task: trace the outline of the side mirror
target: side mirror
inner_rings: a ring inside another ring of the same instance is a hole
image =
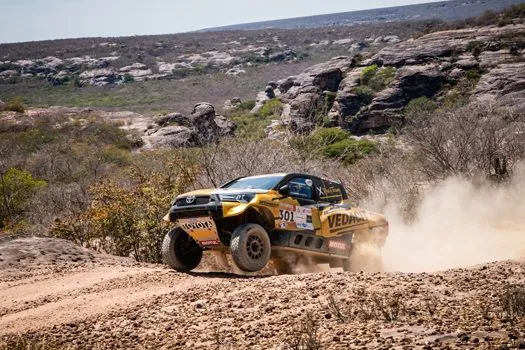
[[[280,194],[285,197],[289,196],[290,189],[288,185],[285,185],[283,186],[278,189],[279,194]]]

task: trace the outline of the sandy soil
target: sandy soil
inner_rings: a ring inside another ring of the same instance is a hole
[[[498,262],[435,273],[378,273],[374,274],[333,272],[280,276],[242,276],[224,273],[176,273],[161,266],[138,264],[130,260],[96,253],[62,240],[34,238],[0,242],[0,343],[19,336],[58,348],[83,349],[145,348],[150,349],[286,349],[288,345],[309,333],[325,349],[424,349],[441,348],[488,349],[525,348],[525,318],[511,318],[504,311],[500,300],[507,284],[525,286],[525,265],[523,261]],[[308,328],[309,320],[315,324]]]

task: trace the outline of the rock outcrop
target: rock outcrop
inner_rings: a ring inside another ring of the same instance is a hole
[[[218,141],[222,137],[233,135],[237,125],[226,117],[216,114],[214,107],[208,103],[199,103],[194,108],[191,114],[187,116],[180,113],[172,113],[162,116],[152,117],[128,111],[111,112],[103,111],[96,111],[89,108],[71,107],[54,107],[29,109],[22,113],[4,111],[0,113],[0,130],[7,131],[22,131],[31,129],[37,124],[38,120],[47,117],[57,117],[57,125],[65,125],[75,120],[81,121],[87,117],[120,126],[120,128],[128,132],[131,139],[145,149],[190,147],[199,146]]]
[[[462,89],[460,82],[467,79],[472,84],[477,84],[474,90],[469,92],[475,99],[484,98],[498,99],[505,98],[511,103],[525,103],[525,41],[508,39],[524,36],[525,25],[511,25],[504,27],[487,27],[438,32],[401,42],[395,37],[376,38],[373,42],[397,43],[387,46],[371,57],[362,61],[348,57],[338,57],[324,63],[313,66],[302,73],[279,81],[258,94],[255,112],[271,97],[269,93],[274,92],[284,105],[281,122],[273,125],[285,125],[290,131],[300,133],[307,132],[321,122],[325,125],[327,120],[333,125],[343,127],[361,135],[370,131],[380,132],[401,121],[403,111],[409,102],[420,97],[437,98],[451,89]],[[362,79],[363,70],[373,65],[378,66],[377,75],[385,74],[382,81],[372,84]],[[274,128],[269,128],[268,132],[275,136]],[[392,75],[386,79],[387,73]]]
[[[229,111],[233,110],[237,108],[241,105],[242,101],[239,97],[235,97],[226,101],[225,102],[223,106],[223,110],[228,111]]]
[[[217,141],[220,137],[232,135],[236,127],[232,121],[223,116],[216,115],[214,106],[205,102],[196,104],[191,114],[188,117],[178,113],[174,113],[155,119],[160,128],[154,129],[150,129],[144,139],[147,148],[174,147],[189,147],[198,146]]]

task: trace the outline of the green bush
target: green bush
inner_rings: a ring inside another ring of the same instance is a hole
[[[427,115],[433,112],[438,108],[435,102],[429,98],[425,96],[411,100],[405,108],[405,115],[411,119],[416,118],[422,115]]]
[[[172,72],[173,77],[177,79],[182,79],[187,77],[194,73],[193,69],[189,68],[180,68],[176,69],[173,69]]]
[[[374,95],[374,92],[370,87],[366,86],[356,86],[353,91],[357,96],[360,105],[367,105],[371,103],[373,99]]]
[[[446,109],[456,109],[464,106],[469,103],[469,96],[461,93],[458,89],[452,89],[446,94],[441,103],[442,106]]]
[[[23,99],[20,97],[14,97],[6,102],[5,109],[5,110],[9,111],[20,112],[18,113],[23,113],[25,110],[23,103]]]
[[[247,111],[251,111],[255,106],[256,105],[256,101],[254,100],[250,100],[242,102],[241,102],[237,108],[237,110]]]
[[[476,69],[470,69],[470,70],[466,72],[465,78],[470,81],[475,81],[475,82],[479,81],[480,77],[480,72]]]
[[[384,67],[377,72],[369,81],[368,86],[372,88],[372,89],[376,91],[380,91],[387,87],[395,78],[396,73],[396,69],[392,67]]]
[[[9,168],[4,174],[0,174],[0,228],[16,221],[16,217],[23,212],[28,201],[36,192],[40,188],[46,185],[45,181],[34,179],[31,173],[26,171],[14,168]]]
[[[135,81],[134,77],[130,74],[128,73],[124,75],[124,82],[128,83],[133,82]]]
[[[324,151],[325,156],[331,158],[335,158],[340,159],[344,162],[348,164],[354,164],[358,160],[363,158],[369,155],[377,154],[379,153],[379,149],[376,143],[368,140],[363,140],[347,139],[332,144],[326,147]]]
[[[232,113],[228,116],[237,126],[235,134],[241,137],[250,137],[261,138],[265,137],[265,128],[270,124],[272,119],[277,119],[277,117],[273,115],[263,116],[259,114],[251,114],[241,110],[241,111]]]
[[[467,51],[471,52],[475,57],[478,57],[482,52],[484,48],[484,43],[480,41],[470,41],[467,45]]]
[[[95,142],[99,144],[110,144],[123,149],[132,149],[134,144],[133,140],[129,138],[127,132],[117,127],[119,126],[106,123],[94,122],[82,129],[82,133],[84,138],[91,139]]]
[[[312,141],[318,144],[323,145],[328,145],[348,139],[351,134],[347,131],[342,129],[336,128],[321,128],[314,133],[310,137]]]
[[[378,66],[375,64],[365,67],[363,70],[360,77],[361,85],[368,85],[371,79],[374,77],[378,70]]]
[[[280,116],[283,110],[283,108],[282,104],[280,100],[276,98],[274,98],[269,100],[263,105],[259,111],[259,114],[263,117],[276,116]]]

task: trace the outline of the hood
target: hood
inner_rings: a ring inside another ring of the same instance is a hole
[[[258,194],[262,194],[267,193],[271,190],[259,189],[231,189],[223,188],[225,189],[218,188],[220,189],[204,189],[188,192],[180,195],[176,198],[181,198],[191,196],[204,196],[212,194],[224,194],[239,193]]]

